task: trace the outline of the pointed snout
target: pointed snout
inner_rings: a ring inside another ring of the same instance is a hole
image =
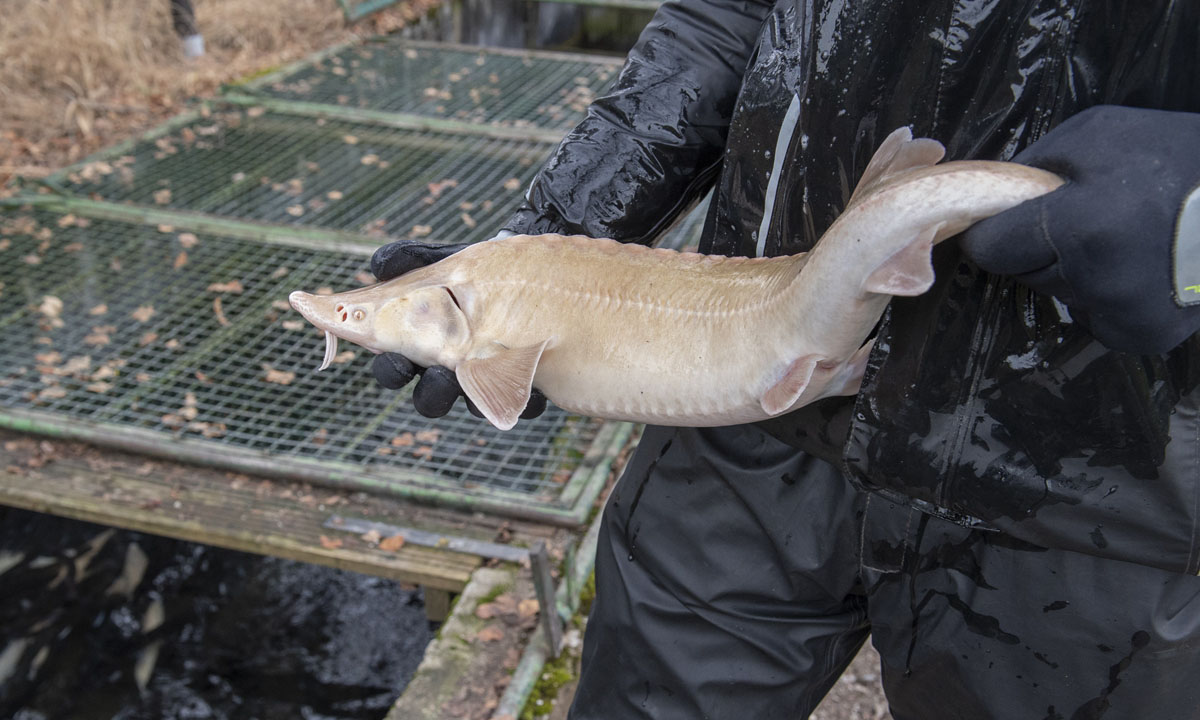
[[[289,304],[309,322],[324,330],[328,329],[328,318],[324,317],[319,306],[322,297],[301,291],[294,291],[288,295]]]
[[[311,299],[316,296],[302,291],[294,291],[288,295],[288,301],[292,308],[299,312],[307,318],[306,310],[311,308]]]

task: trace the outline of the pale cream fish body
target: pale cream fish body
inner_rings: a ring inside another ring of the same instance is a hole
[[[938,165],[943,148],[932,140],[915,140],[902,128],[881,144],[844,212],[809,254],[773,258],[728,258],[660,250],[577,236],[519,236],[473,245],[439,262],[384,283],[327,297],[293,292],[291,305],[327,334],[326,364],[336,350],[336,336],[379,352],[399,352],[421,365],[441,364],[455,371],[466,393],[492,423],[505,430],[513,426],[535,386],[559,407],[582,415],[676,426],[715,426],[751,422],[784,413],[825,396],[857,393],[870,345],[868,338],[892,295],[918,295],[932,284],[931,245],[982,219],[1057,188],[1062,181],[1050,173],[1007,162],[955,162]]]

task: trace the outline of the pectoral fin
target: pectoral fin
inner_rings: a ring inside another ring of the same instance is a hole
[[[456,375],[465,394],[494,426],[502,430],[511,429],[517,422],[528,402],[537,365],[549,340],[537,345],[519,348],[509,348],[495,344],[486,349],[486,353],[469,358],[458,365]]]
[[[784,412],[796,402],[808,386],[818,364],[822,358],[816,355],[805,355],[794,361],[785,372],[783,377],[764,394],[760,401],[763,410],[771,416]]]
[[[940,223],[921,232],[907,244],[874,269],[863,282],[862,291],[874,293],[901,296],[913,296],[922,294],[933,284],[934,276],[931,255],[934,239],[944,224]]]

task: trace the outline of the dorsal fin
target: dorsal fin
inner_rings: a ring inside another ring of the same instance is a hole
[[[883,141],[870,160],[849,200],[848,207],[869,194],[875,188],[901,173],[913,169],[935,165],[943,158],[945,151],[941,143],[927,138],[913,139],[911,129],[907,127],[901,127],[894,131]]]

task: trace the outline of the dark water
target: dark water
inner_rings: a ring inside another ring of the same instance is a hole
[[[381,718],[407,683],[432,637],[419,592],[379,578],[272,558],[266,558],[9,509],[0,509],[0,717],[19,720],[66,719],[333,719]]]
[[[413,25],[403,31],[408,37],[498,47],[560,50],[623,56],[631,48],[641,30],[652,17],[651,11],[553,2],[529,2],[525,0],[446,0],[440,9],[422,22]]]

